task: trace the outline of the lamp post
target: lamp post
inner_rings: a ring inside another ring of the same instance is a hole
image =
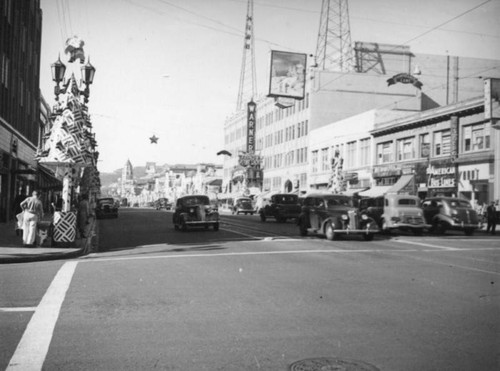
[[[54,93],[56,97],[56,101],[58,101],[61,90],[59,84],[64,81],[64,77],[66,69],[66,67],[61,61],[59,56],[57,61],[55,63],[51,64],[52,78],[53,80],[56,84],[54,88]]]
[[[89,92],[89,85],[92,84],[94,77],[96,69],[90,64],[90,56],[86,64],[80,67],[81,71],[82,79],[83,84],[85,84],[85,88],[83,92],[84,98],[84,102],[88,104]]]

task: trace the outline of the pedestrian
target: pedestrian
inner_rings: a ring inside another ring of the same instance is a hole
[[[488,206],[486,211],[487,217],[487,233],[491,233],[493,235],[497,234],[496,233],[497,214],[497,208],[494,201],[493,200],[489,206]]]
[[[27,198],[21,202],[20,207],[24,210],[23,227],[23,242],[24,246],[34,246],[37,230],[37,223],[43,218],[44,214],[43,207],[42,203],[39,198],[39,193],[33,190],[32,197]]]
[[[15,231],[17,236],[19,236],[20,229],[21,231],[22,229],[22,224],[23,216],[22,214],[23,210],[21,206],[21,202],[23,202],[27,197],[23,190],[21,190],[19,194],[15,197],[13,204],[13,214],[16,219],[15,226]]]
[[[80,235],[81,239],[86,237],[86,233],[87,225],[89,224],[89,220],[90,208],[88,200],[88,196],[85,194],[86,195],[82,195],[80,200],[78,204],[77,219],[78,224],[78,228]]]

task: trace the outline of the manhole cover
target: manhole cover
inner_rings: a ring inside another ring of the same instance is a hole
[[[344,359],[336,358],[329,358],[314,358],[297,361],[290,365],[290,371],[380,371],[377,367],[361,361]]]

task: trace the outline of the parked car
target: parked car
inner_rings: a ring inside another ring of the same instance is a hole
[[[461,230],[467,235],[473,235],[474,231],[479,228],[479,219],[477,213],[472,207],[468,200],[448,197],[433,197],[425,199],[422,205],[423,210],[426,220],[431,226],[432,231],[443,234],[448,230]]]
[[[187,226],[204,227],[208,229],[211,225],[216,232],[219,228],[219,215],[217,207],[211,204],[208,196],[204,195],[187,195],[177,199],[175,209],[173,215],[173,222],[175,230],[187,230]]]
[[[235,199],[234,205],[232,210],[232,214],[236,214],[237,215],[241,213],[253,215],[255,211],[254,208],[253,203],[251,198],[247,197],[240,197]]]
[[[95,212],[97,220],[98,219],[109,217],[113,218],[117,218],[118,216],[118,205],[113,198],[99,198],[96,202],[96,207]]]
[[[300,235],[305,236],[309,234],[314,234],[325,235],[328,240],[333,240],[340,235],[353,234],[362,235],[365,240],[369,241],[374,238],[374,234],[379,232],[379,228],[373,218],[369,217],[366,213],[361,213],[354,205],[352,197],[343,195],[317,193],[306,196],[303,203],[302,210],[297,222],[299,227]]]
[[[166,210],[170,210],[172,207],[172,203],[169,202],[167,198],[161,198],[157,200],[156,199],[154,206],[156,210],[164,209]]]
[[[396,229],[410,231],[419,236],[425,229],[429,229],[430,225],[426,223],[423,211],[420,206],[420,200],[417,196],[394,194],[386,194],[386,195],[374,198],[359,199],[359,210],[374,219],[383,232],[389,232]]]
[[[286,222],[287,219],[297,219],[301,211],[301,207],[298,199],[298,195],[294,194],[281,193],[277,193],[270,196],[268,203],[262,207],[260,209],[259,213],[261,221],[264,222],[270,217],[274,218],[278,222]]]

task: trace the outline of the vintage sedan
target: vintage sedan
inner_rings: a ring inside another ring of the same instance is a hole
[[[361,199],[359,202],[359,208],[361,212],[366,214],[375,220],[383,232],[389,232],[396,229],[413,232],[414,234],[419,235],[426,229],[431,227],[425,220],[423,211],[420,206],[420,200],[417,196],[397,194],[385,194],[387,195],[374,198]]]
[[[463,231],[467,235],[473,235],[476,229],[480,228],[480,223],[477,213],[472,207],[469,201],[463,199],[448,197],[432,197],[424,200],[422,206],[426,220],[432,227],[432,231],[443,235],[448,230],[458,230]]]
[[[95,214],[97,219],[106,218],[118,218],[118,203],[112,198],[99,198],[96,202]]]
[[[216,232],[219,228],[219,215],[217,207],[211,204],[207,195],[187,195],[177,199],[175,209],[173,215],[173,222],[175,230],[187,230],[187,227],[203,227],[207,230],[211,225]]]
[[[298,219],[297,223],[299,227],[300,235],[305,236],[309,234],[314,234],[325,235],[328,240],[333,240],[342,235],[355,234],[362,235],[365,240],[369,241],[373,239],[375,234],[379,232],[379,228],[374,220],[365,214],[360,212],[354,205],[352,198],[348,196],[325,193],[318,193],[306,196],[303,202],[302,211]]]
[[[232,214],[236,214],[237,215],[241,213],[245,214],[246,215],[248,214],[253,215],[255,211],[253,203],[251,198],[247,197],[240,197],[235,199],[234,205],[233,207]]]
[[[287,219],[297,219],[301,211],[301,207],[298,199],[298,195],[294,194],[282,193],[278,193],[270,196],[268,203],[260,209],[259,213],[261,221],[264,222],[270,217],[274,218],[278,222],[286,222]]]

